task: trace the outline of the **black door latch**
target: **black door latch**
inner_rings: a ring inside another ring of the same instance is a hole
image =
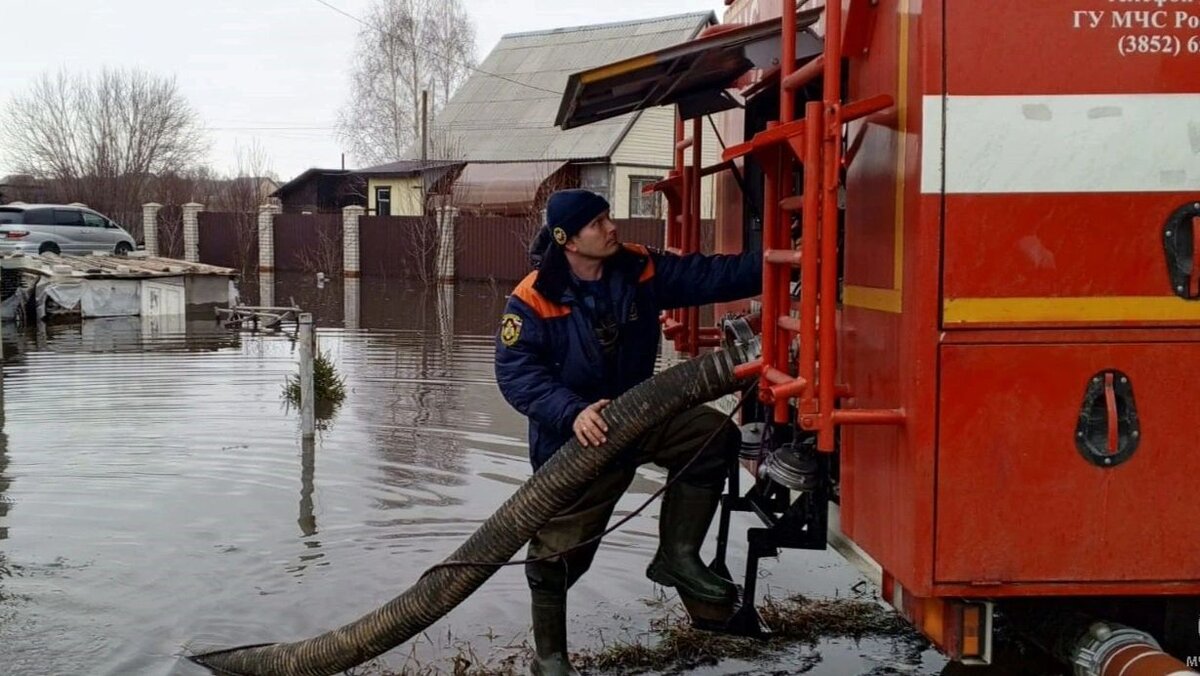
[[[1132,382],[1126,374],[1116,369],[1106,369],[1090,378],[1086,387],[1075,433],[1076,446],[1085,460],[1100,467],[1108,468],[1117,466],[1128,460],[1137,449],[1140,439],[1140,427],[1134,399]]]
[[[1163,240],[1167,269],[1172,290],[1178,296],[1187,300],[1200,299],[1200,250],[1197,246],[1197,226],[1200,222],[1200,201],[1186,204],[1176,210],[1166,221],[1163,231]]]

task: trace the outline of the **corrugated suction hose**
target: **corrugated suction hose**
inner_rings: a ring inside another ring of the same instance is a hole
[[[728,351],[716,351],[669,368],[628,391],[606,407],[602,413],[609,425],[606,444],[584,448],[573,439],[562,447],[450,556],[448,561],[509,561],[550,518],[577,500],[585,488],[637,437],[687,409],[737,390],[734,354]],[[336,674],[378,656],[417,635],[465,600],[499,569],[492,565],[458,565],[432,568],[412,586],[377,609],[344,626],[304,641],[239,647],[192,656],[191,660],[218,673],[248,676],[271,674],[314,676]]]

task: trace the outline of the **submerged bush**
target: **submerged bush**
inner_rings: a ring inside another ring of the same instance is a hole
[[[313,369],[314,375],[315,414],[318,419],[330,419],[344,400],[346,393],[344,377],[339,374],[329,354],[323,351],[318,353],[314,359]],[[284,388],[284,397],[290,405],[299,407],[301,395],[299,374],[287,376]]]

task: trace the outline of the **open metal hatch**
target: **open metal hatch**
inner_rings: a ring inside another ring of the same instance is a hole
[[[769,69],[779,65],[782,20],[775,19],[744,26],[716,26],[704,36],[685,43],[574,74],[569,78],[555,123],[565,130],[639,110],[665,105],[677,105],[684,120],[733,108],[739,104],[725,91],[742,75],[754,68]],[[819,8],[797,13],[796,60],[801,61],[820,55],[824,41],[810,30],[824,10]]]

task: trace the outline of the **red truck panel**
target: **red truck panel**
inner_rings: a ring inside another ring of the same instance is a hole
[[[942,349],[942,398],[938,459],[936,577],[940,583],[1200,581],[1200,523],[1195,516],[1200,498],[1200,438],[1196,431],[1196,406],[1200,399],[1200,382],[1194,364],[1200,364],[1200,343],[1078,344],[988,345],[947,346]],[[1139,444],[1125,462],[1107,467],[1090,462],[1076,446],[1077,425],[1090,378],[1111,368],[1128,375],[1138,416]]]

